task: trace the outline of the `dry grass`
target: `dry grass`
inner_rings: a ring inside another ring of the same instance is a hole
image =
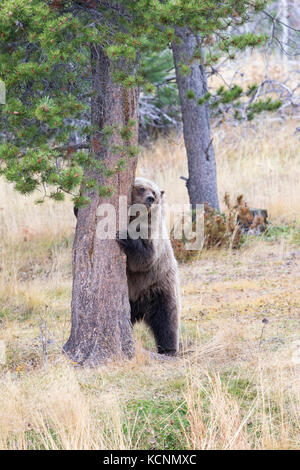
[[[0,188],[0,237],[4,240],[28,240],[35,239],[39,236],[53,240],[65,233],[69,234],[71,230],[75,227],[75,220],[72,210],[72,204],[67,202],[63,204],[55,204],[54,201],[48,201],[47,204],[39,205],[34,202],[40,197],[36,194],[29,196],[23,196],[15,192],[12,185],[3,184],[1,179]],[[55,220],[55,225],[52,224]]]
[[[0,366],[0,449],[297,449],[300,441],[300,343],[299,338],[300,296],[300,245],[292,245],[288,236],[273,241],[251,240],[238,251],[210,251],[201,253],[195,262],[180,267],[183,304],[181,335],[181,356],[173,363],[156,363],[143,354],[141,347],[154,348],[153,340],[146,328],[139,326],[135,331],[138,352],[134,361],[94,370],[77,369],[61,356],[61,348],[69,333],[71,282],[71,248],[75,222],[71,203],[34,205],[35,197],[26,198],[18,195],[1,179],[0,184],[0,339],[6,343],[6,363]],[[217,159],[220,200],[227,190],[231,196],[243,193],[250,206],[268,208],[272,224],[299,224],[300,193],[298,187],[300,172],[299,137],[294,134],[295,122],[286,122],[282,125],[266,123],[253,124],[249,127],[222,128],[214,131],[214,142]],[[186,188],[179,176],[187,175],[183,140],[175,138],[162,141],[143,151],[138,173],[156,180],[166,191],[170,202],[187,202]]]
[[[297,60],[287,60],[287,56],[281,56],[280,53],[271,55],[267,52],[266,54],[256,50],[251,51],[247,51],[247,55],[243,52],[236,55],[236,59],[234,61],[230,61],[223,66],[221,75],[214,74],[209,80],[209,85],[216,89],[222,85],[224,85],[224,81],[228,84],[236,83],[246,89],[249,84],[255,83],[260,84],[263,80],[267,78],[287,83],[287,84],[292,90],[298,83],[297,71],[298,65]]]
[[[87,397],[81,387],[80,376],[67,363],[62,361],[54,366],[42,369],[34,374],[29,374],[16,381],[12,374],[6,374],[1,380],[0,414],[1,420],[0,447],[4,449],[49,449],[53,450],[62,449],[124,449],[131,445],[123,433],[119,407],[113,393],[106,396],[102,394],[101,401],[91,395]]]
[[[299,423],[299,397],[295,399],[295,394],[287,390],[286,383],[292,379],[296,383],[296,373],[292,368],[283,372],[278,363],[279,373],[275,379],[275,389],[269,382],[270,374],[266,373],[265,366],[259,363],[250,383],[249,377],[238,376],[233,384],[230,379],[224,380],[218,374],[206,375],[205,378],[195,380],[192,373],[185,396],[187,402],[190,425],[190,432],[187,436],[188,446],[193,449],[220,449],[224,450],[267,449],[280,449],[297,448],[297,442],[298,436],[291,431],[295,423]]]

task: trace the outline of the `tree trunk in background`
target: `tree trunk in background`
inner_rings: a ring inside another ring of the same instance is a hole
[[[182,113],[184,138],[187,155],[189,175],[187,185],[190,201],[193,206],[206,202],[210,204],[213,208],[219,209],[217,187],[216,168],[214,151],[211,138],[209,105],[207,101],[201,106],[196,101],[207,93],[207,81],[205,68],[197,61],[192,59],[197,42],[195,36],[190,33],[187,28],[178,28],[176,34],[177,38],[172,45],[176,76],[180,99]],[[182,64],[188,65],[192,72],[188,75],[184,75],[179,71]],[[195,93],[195,98],[190,99],[186,96],[190,89]]]
[[[102,184],[113,186],[115,191],[111,198],[101,198],[96,191],[86,193],[91,199],[90,205],[79,209],[73,251],[72,325],[70,337],[63,349],[71,359],[82,365],[95,366],[112,359],[132,357],[134,351],[126,272],[126,256],[122,254],[116,241],[99,239],[96,235],[96,228],[98,220],[97,209],[101,203],[110,203],[115,207],[118,225],[119,215],[119,195],[127,196],[129,204],[131,200],[131,190],[136,167],[136,158],[127,157],[125,170],[107,179],[94,170],[87,174]],[[112,82],[111,63],[100,46],[93,46],[92,51],[93,87],[95,93],[92,98],[91,112],[92,124],[97,130],[92,137],[92,150],[99,160],[104,160],[108,168],[113,168],[122,155],[113,152],[103,145],[101,130],[104,126],[118,125],[122,127],[127,125],[130,118],[136,120],[131,143],[136,145],[138,136],[138,89],[125,89]],[[109,140],[110,145],[124,145],[119,133],[115,132]]]
[[[279,9],[278,16],[281,21],[286,25],[288,26],[289,24],[289,4],[288,0],[281,0],[279,3]],[[289,43],[289,28],[284,26],[282,29],[281,39],[283,47],[283,49],[281,49],[281,57],[285,60],[289,59],[289,56],[283,51],[287,50]]]

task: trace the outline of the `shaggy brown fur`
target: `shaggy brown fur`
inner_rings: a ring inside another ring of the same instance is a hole
[[[118,238],[118,242],[127,256],[127,272],[132,324],[143,319],[153,331],[159,353],[174,355],[178,352],[178,336],[180,312],[180,301],[177,263],[175,259],[165,224],[164,215],[164,196],[156,184],[143,178],[136,178],[132,196],[132,204],[143,204],[146,209],[138,215],[132,213],[128,233]],[[130,225],[138,222],[139,234],[145,229],[144,233],[148,234],[148,239],[144,239],[141,234],[140,238],[134,239],[130,230]]]

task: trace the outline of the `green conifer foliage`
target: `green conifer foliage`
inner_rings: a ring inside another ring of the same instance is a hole
[[[38,189],[42,191],[41,203],[47,196],[61,202],[66,192],[72,194],[77,207],[87,202],[80,194],[80,184],[97,189],[101,195],[109,197],[114,188],[98,186],[94,180],[85,180],[85,169],[91,166],[103,172],[119,172],[125,167],[123,157],[112,171],[94,158],[90,146],[94,130],[89,124],[90,116],[91,45],[101,44],[111,61],[116,82],[128,88],[138,86],[150,94],[154,89],[147,77],[147,67],[136,67],[136,74],[128,73],[126,65],[166,49],[174,39],[175,26],[188,26],[193,33],[209,38],[212,44],[206,58],[207,64],[212,63],[222,54],[232,54],[233,50],[256,46],[265,41],[265,37],[250,35],[228,37],[228,26],[246,23],[249,12],[262,9],[266,1],[258,0],[188,0],[149,0],[109,2],[98,0],[2,0],[0,4],[0,78],[6,84],[6,105],[0,105],[0,171],[21,193],[26,194]],[[102,128],[102,144],[108,146],[111,133],[120,131],[123,141],[123,148],[111,149],[121,154],[137,156],[138,148],[128,143],[131,134],[130,123],[126,129]],[[237,98],[240,92],[237,88],[220,94],[223,100]],[[81,144],[70,144],[70,137],[76,131],[81,137]],[[249,112],[254,113],[272,105],[259,105],[260,109],[252,108]],[[181,73],[189,73],[189,68],[183,65]],[[189,98],[194,99],[193,90],[189,91]],[[199,56],[195,50],[195,60],[199,60]],[[120,69],[120,58],[123,64]]]

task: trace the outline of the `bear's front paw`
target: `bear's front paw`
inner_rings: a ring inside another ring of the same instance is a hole
[[[128,243],[127,232],[125,231],[121,232],[117,232],[116,235],[116,240],[121,248],[125,249],[127,247]]]

